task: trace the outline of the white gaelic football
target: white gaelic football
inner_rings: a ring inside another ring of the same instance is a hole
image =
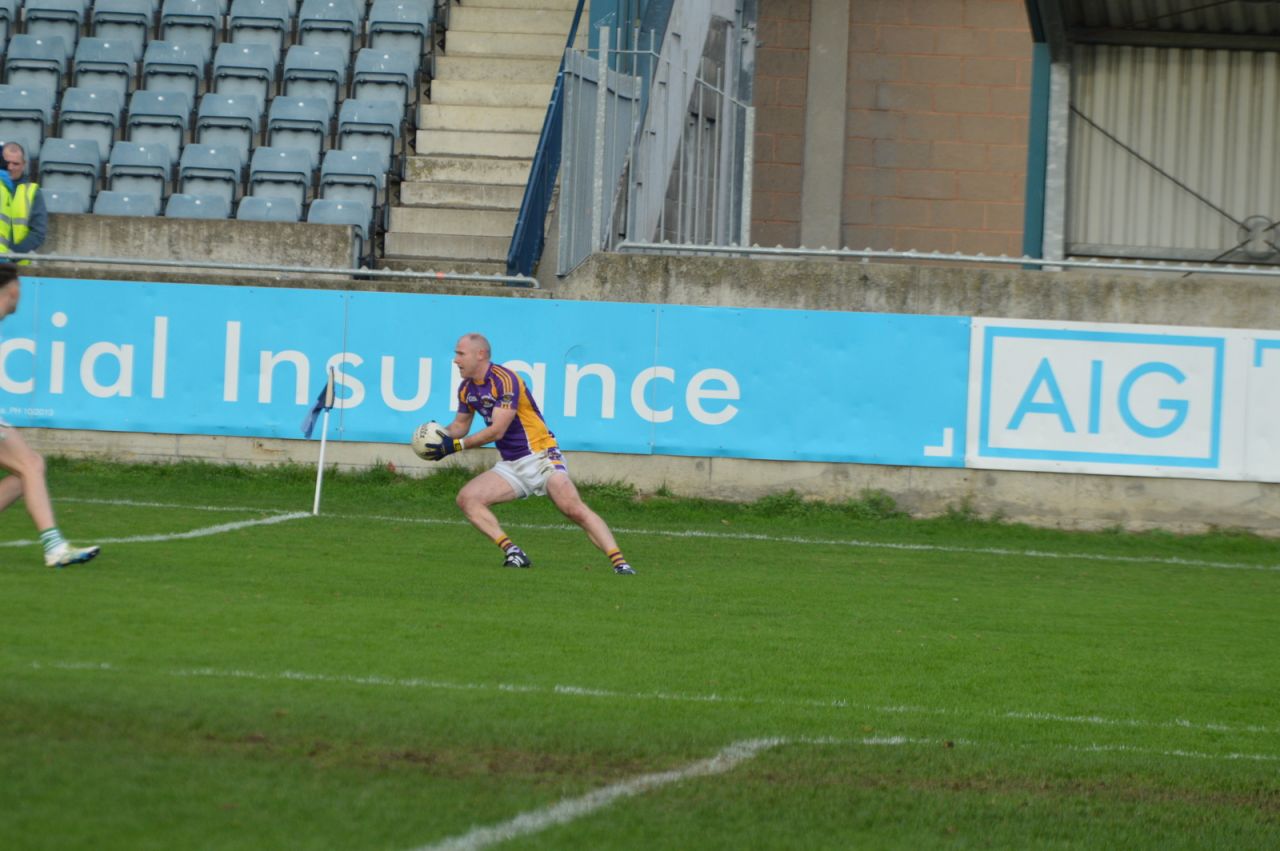
[[[410,443],[412,449],[420,458],[428,459],[428,446],[439,446],[444,440],[449,439],[443,427],[437,421],[430,421],[421,425],[414,431]]]

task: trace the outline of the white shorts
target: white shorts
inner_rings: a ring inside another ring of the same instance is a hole
[[[493,467],[493,471],[510,484],[518,498],[546,495],[546,487],[551,475],[557,472],[567,473],[567,463],[558,449],[548,449],[513,461],[501,460]]]

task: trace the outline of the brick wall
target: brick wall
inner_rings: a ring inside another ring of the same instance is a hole
[[[1021,254],[1031,60],[1031,39],[1023,0],[851,0],[842,240],[846,246],[1014,254]],[[801,0],[761,0],[755,99],[757,108],[756,169],[753,187],[753,240],[762,244],[798,246],[809,5]]]

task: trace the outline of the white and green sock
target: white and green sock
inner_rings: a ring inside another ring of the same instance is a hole
[[[59,547],[66,544],[66,541],[57,527],[55,526],[41,532],[40,537],[45,553],[49,553]]]

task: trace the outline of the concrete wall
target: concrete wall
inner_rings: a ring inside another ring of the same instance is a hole
[[[1280,287],[1275,280],[1067,273],[787,260],[756,260],[596,255],[564,281],[553,282],[537,296],[568,299],[850,311],[864,311],[1251,328],[1280,328]],[[726,499],[751,499],[789,489],[810,497],[837,500],[857,498],[865,489],[885,490],[912,514],[935,515],[960,506],[1033,524],[1077,528],[1127,527],[1198,531],[1213,527],[1234,527],[1274,535],[1280,510],[1280,484],[859,465],[575,453],[568,447],[575,475],[582,481],[628,481],[644,493],[665,486],[676,493]],[[130,434],[32,429],[31,441],[45,452],[136,461],[200,460],[255,464],[316,463],[319,441]],[[404,444],[330,444],[326,459],[339,467],[355,469],[390,463],[409,474],[428,474],[437,467],[416,459]],[[496,458],[491,450],[471,451],[445,463],[484,467]],[[423,282],[422,291],[493,295],[495,290]]]

